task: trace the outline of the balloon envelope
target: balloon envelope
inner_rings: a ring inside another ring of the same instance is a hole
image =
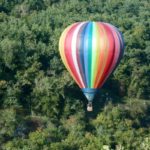
[[[110,24],[102,22],[78,22],[71,25],[64,30],[60,38],[59,44],[59,48],[60,54],[64,64],[71,75],[76,82],[82,90],[89,101],[92,101],[96,92],[98,88],[101,88],[104,83],[111,73],[112,73],[119,63],[123,55],[124,44],[123,40],[122,35],[118,30],[117,28]]]

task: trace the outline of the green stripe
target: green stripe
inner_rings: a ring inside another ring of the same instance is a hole
[[[91,87],[91,79],[92,65],[92,40],[93,36],[92,38],[92,31],[93,33],[92,29],[93,31],[92,22],[90,22],[89,32],[87,33],[89,33],[88,36],[88,49],[89,47],[88,54],[88,76],[89,74],[88,79],[88,87]]]
[[[90,87],[92,88],[94,85],[94,79],[96,72],[96,62],[97,50],[96,52],[97,48],[97,35],[96,24],[97,23],[93,22],[93,26],[91,27],[93,27],[92,38],[92,65],[91,74],[92,72],[91,78],[91,82]]]

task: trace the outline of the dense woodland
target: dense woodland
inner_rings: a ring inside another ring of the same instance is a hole
[[[150,4],[148,0],[0,0],[0,149],[5,150],[150,150]],[[73,23],[79,21],[85,21],[87,20],[108,22],[118,27],[123,34],[125,43],[125,53],[123,59],[118,67],[95,97],[94,104],[94,110],[91,114],[86,111],[86,107],[87,101],[79,88],[70,76],[61,61],[58,49],[58,44],[59,38],[64,28]]]

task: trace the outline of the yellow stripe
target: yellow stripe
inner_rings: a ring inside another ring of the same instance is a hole
[[[101,66],[103,62],[102,58],[103,60],[104,58],[103,54],[104,52],[103,53],[104,49],[103,51],[105,45],[104,41],[105,43],[104,36],[104,30],[101,26],[100,23],[97,23],[97,40],[98,38],[97,43],[97,51],[96,66],[96,70],[94,84],[94,88],[97,88],[100,78],[102,74],[102,70],[100,73],[100,69],[102,69],[98,67],[102,67]],[[98,79],[97,81],[97,77],[98,75]]]
[[[67,64],[68,66],[67,62],[64,51],[64,44],[66,36],[68,32],[72,26],[71,24],[70,26],[66,28],[63,32],[60,37],[59,44],[59,50],[61,58],[63,62],[67,69],[68,69],[68,68]]]
[[[98,70],[99,63],[100,59],[99,61],[100,57],[99,59],[100,53],[100,46],[101,40],[100,42],[101,37],[100,39],[100,33],[98,29],[98,25],[96,22],[96,29],[95,27],[96,32],[95,30],[96,34],[96,40],[97,38],[96,43],[96,55],[95,62],[94,75],[94,82],[93,89],[95,84],[96,80],[95,82],[97,74],[99,69]]]

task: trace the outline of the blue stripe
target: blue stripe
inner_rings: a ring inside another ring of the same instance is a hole
[[[84,61],[83,56],[84,56],[83,53],[83,45],[82,41],[84,40],[82,40],[84,36],[85,32],[85,28],[87,25],[87,23],[86,23],[82,26],[81,27],[78,33],[77,38],[77,54],[78,64],[81,76],[84,83],[85,87],[87,86],[85,75]]]
[[[120,31],[117,29],[116,33],[117,33],[117,35],[120,43],[120,54],[119,54],[119,57],[117,63],[116,63],[116,67],[115,68],[119,65],[121,59],[122,59],[124,53],[124,40],[123,40],[123,37]],[[119,36],[119,35],[121,35]],[[120,37],[121,36],[121,37]]]
[[[84,84],[86,88],[87,86],[86,75],[85,77],[86,73],[85,72],[84,57],[84,39],[83,41],[85,33],[86,30],[85,30],[87,26],[88,23],[85,23],[81,28],[81,29],[78,34],[77,39],[77,44],[78,42],[77,46],[79,47],[77,47],[79,51],[77,53],[78,56],[76,57],[79,58],[79,68]]]
[[[116,27],[114,27],[115,31],[119,40],[119,44],[120,44],[120,53],[119,53],[119,56],[115,66],[113,70],[112,73],[114,72],[118,65],[118,66],[123,56],[124,53],[124,39],[123,39],[123,36],[122,33]],[[119,36],[119,35],[121,35]],[[122,36],[120,37],[120,36]]]
[[[91,55],[90,50],[92,50],[92,22],[88,22],[88,24],[85,29],[85,33],[83,41],[85,42],[83,44],[84,48],[83,46],[84,50],[84,59],[85,71],[85,75],[88,89],[89,87],[90,89],[90,81],[91,77],[90,77],[91,75],[90,70],[91,66],[91,62],[89,62],[90,56],[91,58],[90,53]]]

